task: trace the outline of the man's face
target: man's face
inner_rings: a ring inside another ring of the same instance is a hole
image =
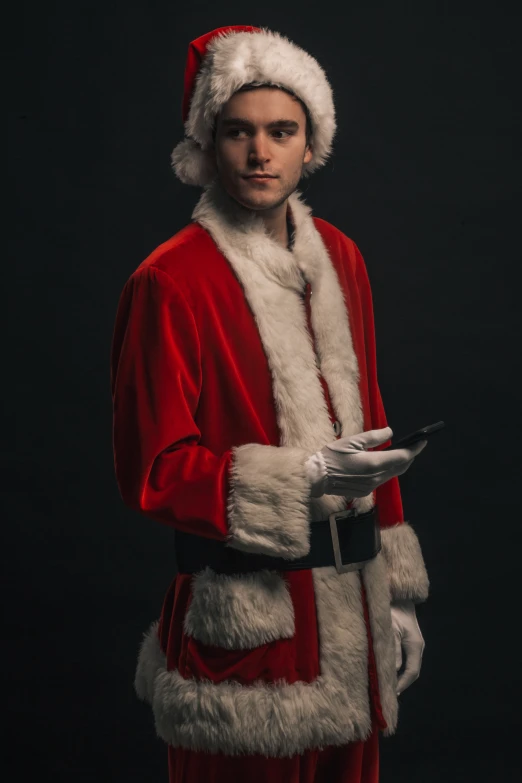
[[[217,120],[215,143],[215,158],[220,182],[231,197],[249,209],[264,211],[281,205],[296,188],[301,177],[303,164],[312,160],[312,149],[306,146],[306,117],[301,105],[287,93],[276,88],[259,88],[234,94],[224,106]],[[251,175],[256,173],[271,175],[271,178],[254,179]]]

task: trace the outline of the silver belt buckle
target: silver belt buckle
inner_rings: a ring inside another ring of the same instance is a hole
[[[343,564],[340,549],[338,532],[336,520],[356,516],[354,509],[348,509],[344,511],[334,512],[329,515],[330,529],[336,567],[337,573],[344,573],[359,570],[370,560],[361,561],[354,563]]]

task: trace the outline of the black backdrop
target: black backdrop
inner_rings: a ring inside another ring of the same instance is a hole
[[[515,495],[520,471],[517,437],[520,395],[517,377],[516,274],[520,265],[520,110],[517,97],[518,5],[437,3],[261,4],[223,3],[218,11],[197,0],[187,4],[131,0],[93,4],[58,1],[37,5],[19,4],[10,32],[9,258],[2,302],[8,318],[5,330],[4,431],[14,438],[3,450],[5,614],[2,642],[12,770],[50,772],[54,781],[167,781],[166,748],[155,736],[151,712],[134,695],[132,684],[140,635],[159,614],[164,593],[174,575],[171,530],[128,510],[119,499],[112,463],[109,352],[117,300],[124,282],[148,253],[187,223],[200,191],[180,184],[169,168],[169,153],[183,134],[180,110],[185,56],[189,41],[218,26],[249,23],[278,30],[312,53],[325,68],[334,90],[339,126],[333,159],[301,188],[315,212],[355,239],[365,258],[373,288],[380,383],[390,425],[398,435],[442,418],[446,423],[401,482],[406,517],[419,534],[431,581],[431,598],[416,611],[426,644],[420,678],[402,695],[398,734],[381,742],[383,782],[514,781],[520,679],[518,625],[520,519]]]

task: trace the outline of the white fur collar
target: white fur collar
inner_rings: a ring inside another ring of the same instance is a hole
[[[311,209],[301,201],[297,190],[288,199],[290,216],[295,228],[295,242],[293,251],[288,250],[269,235],[261,218],[231,198],[216,179],[202,196],[191,217],[206,227],[216,240],[216,233],[220,234],[221,244],[233,245],[236,250],[264,270],[266,276],[285,287],[291,288],[299,293],[303,292],[305,282],[302,277],[300,259],[302,249],[306,239],[305,233]]]
[[[268,234],[262,219],[233,200],[216,180],[204,191],[191,216],[209,232],[219,249],[233,268],[242,286],[255,318],[271,370],[282,445],[306,447],[311,454],[335,438],[320,380],[320,371],[326,380],[337,419],[341,423],[343,436],[363,431],[363,417],[358,385],[359,371],[350,330],[347,307],[336,271],[311,216],[311,208],[302,201],[298,190],[289,197],[290,214],[296,230],[293,251],[287,250]],[[344,498],[325,496],[317,500],[317,518],[346,507]],[[306,325],[306,310],[302,297],[306,280],[312,284],[311,315],[317,350],[317,357]],[[373,506],[373,495],[355,500],[355,505],[362,510]]]

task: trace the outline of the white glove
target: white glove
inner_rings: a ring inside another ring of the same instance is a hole
[[[409,600],[396,601],[391,604],[392,626],[395,635],[396,669],[398,673],[403,663],[403,651],[405,658],[405,668],[398,680],[397,687],[397,696],[401,693],[419,677],[425,643],[418,624],[414,603]]]
[[[312,485],[311,490],[311,497],[319,497],[324,494],[338,495],[352,498],[366,496],[379,486],[391,478],[403,474],[409,468],[414,459],[427,444],[427,440],[423,440],[410,447],[405,447],[383,451],[369,452],[365,449],[373,448],[389,440],[393,434],[390,426],[349,436],[330,442],[306,461],[307,473]]]

